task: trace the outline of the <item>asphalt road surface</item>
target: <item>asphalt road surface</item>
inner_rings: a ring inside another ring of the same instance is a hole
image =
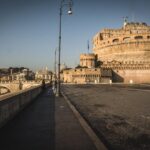
[[[150,149],[150,85],[134,85],[130,86],[126,85],[92,85],[62,85],[62,89],[67,97],[78,110],[91,126],[104,143],[108,146],[109,149],[122,150],[146,150]]]

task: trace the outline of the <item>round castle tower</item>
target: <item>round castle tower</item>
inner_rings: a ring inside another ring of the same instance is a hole
[[[93,39],[93,47],[94,53],[98,55],[98,59],[102,61],[103,63],[102,68],[111,68],[113,71],[113,79],[112,77],[113,82],[135,83],[150,83],[150,27],[146,23],[142,23],[128,22],[125,20],[123,27],[119,29],[104,29],[100,32],[95,35]]]
[[[95,35],[93,39],[93,47],[94,53],[98,55],[98,59],[104,61],[114,61],[112,60],[124,62],[125,61],[127,62],[136,61],[136,63],[146,62],[150,62],[150,26],[149,26],[145,23],[126,22],[122,28],[118,29],[104,29],[100,32]]]

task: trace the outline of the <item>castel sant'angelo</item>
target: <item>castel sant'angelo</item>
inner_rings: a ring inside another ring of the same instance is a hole
[[[142,23],[128,22],[125,20],[122,28],[116,29],[104,29],[96,34],[93,38],[92,42],[93,42],[93,53],[81,54],[80,57],[80,65],[74,69],[70,69],[64,70],[63,75],[64,82],[81,83],[103,83],[101,82],[109,83],[113,82],[136,83],[150,83],[150,27],[146,23]]]
[[[146,23],[142,23],[128,22],[125,20],[123,27],[119,29],[104,29],[98,33],[93,37],[93,50],[96,55],[97,55],[98,59],[98,60],[102,62],[101,68],[108,68],[112,69],[112,80],[115,82],[123,82],[146,83],[150,83],[150,27]]]

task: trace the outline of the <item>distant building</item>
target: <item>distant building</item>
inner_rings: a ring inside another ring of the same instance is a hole
[[[44,79],[46,81],[52,81],[52,78],[53,74],[50,70],[49,72],[47,66],[46,68],[42,70],[36,71],[35,76],[35,80],[43,80]]]
[[[28,68],[20,67],[21,68],[15,67],[11,67],[9,68],[4,70],[0,69],[0,80],[3,81],[13,81],[17,80],[20,81],[18,80],[23,81],[30,80],[34,80],[34,73],[30,70]]]
[[[10,79],[10,75],[6,75],[2,74],[0,76],[0,81],[10,81],[11,77]]]

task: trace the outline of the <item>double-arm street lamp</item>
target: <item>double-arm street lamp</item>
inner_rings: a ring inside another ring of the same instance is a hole
[[[61,48],[61,27],[62,13],[63,7],[66,6],[69,8],[68,13],[68,15],[71,15],[72,13],[72,3],[73,5],[72,0],[61,0],[60,7],[59,20],[60,18],[59,23],[59,40],[58,55],[58,72],[57,85],[56,96],[58,96],[59,98],[60,94],[60,62]]]

